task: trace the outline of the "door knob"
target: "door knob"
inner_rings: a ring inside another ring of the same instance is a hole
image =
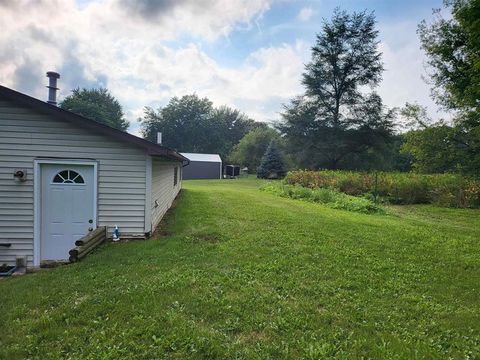
[[[93,223],[93,219],[89,219],[88,221],[91,225]]]

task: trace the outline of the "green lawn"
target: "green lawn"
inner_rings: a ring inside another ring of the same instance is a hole
[[[436,208],[429,206],[392,207],[386,215],[367,215],[331,209],[315,204],[277,197],[258,190],[259,180],[243,180],[186,182],[176,208],[163,226],[163,237],[153,240],[106,245],[79,263],[0,281],[0,359],[31,358],[121,359],[126,358],[272,358],[317,358],[469,359],[480,358],[480,211]]]

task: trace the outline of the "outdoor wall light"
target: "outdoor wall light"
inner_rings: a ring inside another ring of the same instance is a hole
[[[14,172],[13,177],[14,175],[14,180],[21,182],[23,182],[27,180],[27,170],[23,169],[15,169]]]

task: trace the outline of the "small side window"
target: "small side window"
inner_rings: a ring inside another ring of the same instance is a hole
[[[176,186],[178,182],[178,167],[175,167],[174,170],[174,186]]]

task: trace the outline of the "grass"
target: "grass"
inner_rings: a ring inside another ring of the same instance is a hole
[[[170,235],[154,240],[106,245],[80,263],[0,281],[0,358],[54,359],[59,358],[88,359],[217,358],[258,359],[301,358],[475,359],[480,357],[480,210],[436,208],[428,205],[391,207],[386,215],[364,214],[328,208],[318,204],[278,197],[258,190],[261,181],[247,180],[185,182],[177,207],[168,218],[163,230]]]

